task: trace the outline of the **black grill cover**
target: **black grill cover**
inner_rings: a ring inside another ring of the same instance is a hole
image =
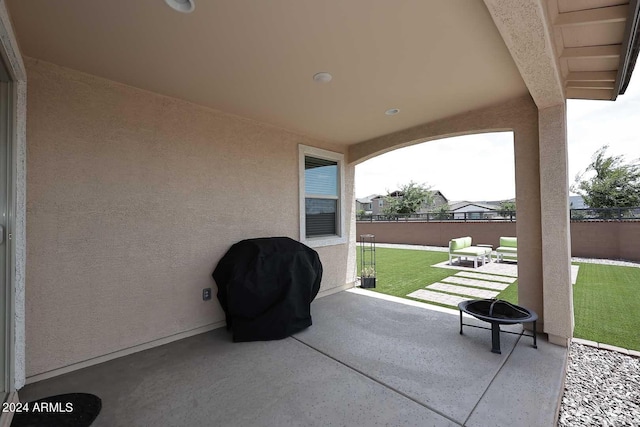
[[[234,342],[282,339],[308,327],[312,324],[310,304],[318,293],[322,276],[322,266],[317,252],[301,243],[286,237],[275,237],[244,240],[233,245],[218,263],[212,275],[218,286],[218,299],[226,314],[227,328],[232,330]]]

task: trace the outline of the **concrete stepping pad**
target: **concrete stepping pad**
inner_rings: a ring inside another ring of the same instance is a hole
[[[461,302],[473,299],[460,296],[444,294],[443,293],[420,289],[409,294],[406,296],[430,302],[435,302],[441,304],[450,306],[455,307]]]
[[[577,265],[571,265],[571,282],[574,286],[576,284],[579,271],[579,266]]]
[[[459,277],[456,275],[442,279],[441,281],[465,286],[472,286],[501,291],[507,288],[510,285],[506,283],[489,282],[489,281],[473,279],[463,277]]]
[[[462,271],[454,275],[468,278],[484,280],[506,283],[510,284],[515,282],[518,278],[510,277],[500,276],[488,274]]]
[[[500,275],[505,276],[517,277],[517,264],[504,262],[499,263],[497,262],[486,263],[482,266],[478,266],[478,268],[460,266],[460,265],[456,263],[452,266],[448,264],[448,260],[431,266],[436,267],[450,269],[461,271],[465,271]]]
[[[493,298],[497,296],[499,292],[492,291],[461,286],[454,285],[443,283],[436,282],[434,284],[427,286],[427,289],[435,290],[453,293],[461,295],[469,296],[479,298]]]

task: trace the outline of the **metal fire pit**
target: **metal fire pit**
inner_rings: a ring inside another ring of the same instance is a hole
[[[533,334],[531,335],[506,331],[501,331],[506,333],[529,336],[533,338],[533,347],[537,349],[536,328],[537,314],[533,311],[517,305],[515,305],[503,300],[491,299],[484,299],[480,300],[470,300],[459,303],[458,307],[460,311],[460,334],[463,334],[463,325],[492,331],[492,347],[491,352],[501,354],[500,343],[500,324],[515,324],[533,322]],[[463,312],[464,312],[480,320],[491,323],[491,328],[467,324],[463,324]]]

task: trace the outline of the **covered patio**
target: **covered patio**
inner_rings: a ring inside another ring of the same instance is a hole
[[[103,409],[94,426],[203,426],[212,424],[228,426],[324,426],[329,425],[464,426],[553,425],[561,396],[567,349],[539,340],[538,349],[532,348],[531,338],[502,333],[502,355],[490,353],[490,331],[466,327],[462,336],[458,334],[458,314],[382,299],[366,291],[346,291],[317,300],[312,304],[313,326],[287,339],[267,342],[233,343],[225,329],[219,329],[26,386],[19,395],[27,401],[55,394],[74,392],[94,393],[103,399]],[[482,325],[474,319],[465,319],[465,323]]]

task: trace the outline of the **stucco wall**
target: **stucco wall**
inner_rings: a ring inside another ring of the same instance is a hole
[[[374,234],[378,243],[391,243],[442,246],[447,246],[450,239],[455,237],[472,236],[474,243],[492,244],[495,248],[499,242],[499,236],[516,236],[516,223],[502,222],[369,222],[364,221],[356,223],[356,234]],[[594,258],[631,260],[640,262],[640,222],[571,222],[571,256]]]
[[[246,238],[276,236],[299,238],[298,193],[298,143],[338,151],[343,149],[276,128],[28,58],[27,183],[27,377],[223,321],[224,315],[214,295],[213,301],[202,302],[201,288],[216,286],[210,275],[218,260],[233,243]],[[341,286],[354,278],[354,252],[346,245],[317,248],[325,267],[321,293]],[[353,216],[353,166],[346,166],[347,220]]]

